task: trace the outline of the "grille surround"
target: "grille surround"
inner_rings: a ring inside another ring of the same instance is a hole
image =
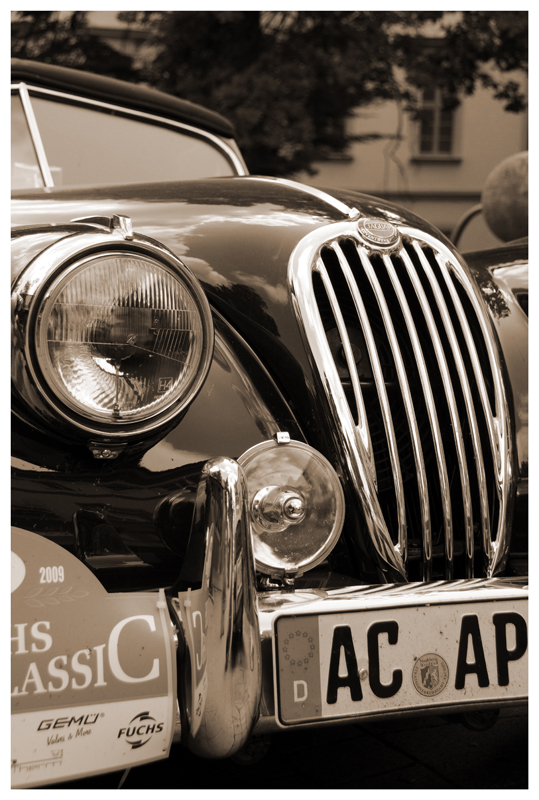
[[[306,236],[294,251],[289,264],[289,287],[296,317],[304,338],[313,371],[317,374],[329,407],[342,471],[348,476],[360,506],[366,532],[380,562],[401,580],[422,580],[491,577],[501,571],[507,557],[514,486],[510,421],[498,345],[485,303],[462,258],[432,234],[419,229],[394,224],[400,240],[390,248],[370,245],[358,233],[357,221],[332,224]]]

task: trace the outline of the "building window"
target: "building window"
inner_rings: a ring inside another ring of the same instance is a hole
[[[419,156],[450,156],[454,154],[454,119],[455,113],[453,103],[449,104],[440,89],[424,89],[419,116]]]

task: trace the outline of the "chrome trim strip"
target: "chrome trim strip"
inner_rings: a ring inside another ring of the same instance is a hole
[[[450,501],[450,487],[442,439],[437,416],[435,403],[426,364],[412,314],[402,287],[393,264],[390,258],[385,258],[384,262],[401,308],[406,324],[419,374],[427,409],[438,469],[444,524],[444,539],[451,547],[449,554],[446,554],[446,568],[453,565],[452,551],[453,531],[452,513]],[[423,556],[425,560],[424,569],[428,571],[428,557],[432,555],[432,541],[428,552]]]
[[[38,161],[45,187],[50,188],[54,186],[54,184],[37,123],[34,113],[29,94],[27,85],[24,83],[20,83],[11,87],[18,90],[19,94],[27,121],[29,127],[30,133]]]
[[[480,498],[482,538],[484,542],[490,538],[490,523],[486,485],[486,478],[481,445],[481,441],[471,391],[462,356],[447,306],[444,297],[434,273],[419,243],[415,241],[414,247],[433,291],[450,344],[464,397],[475,457]],[[473,531],[473,524],[466,526],[467,577],[473,577],[474,548]]]
[[[406,565],[407,545],[406,511],[404,496],[404,489],[394,426],[381,364],[369,319],[358,287],[347,260],[339,244],[334,242],[331,247],[337,255],[342,270],[345,276],[365,338],[381,409],[389,449],[396,499],[398,526],[398,550]],[[354,374],[360,391],[360,386],[353,357],[349,361],[347,353],[347,358],[350,374]],[[362,251],[359,247],[358,251],[362,263],[367,260]]]
[[[429,583],[418,582],[402,584],[365,584],[330,590],[305,589],[287,596],[279,592],[267,592],[258,596],[258,608],[262,636],[266,628],[261,625],[267,615],[329,613],[340,613],[346,611],[361,611],[390,606],[415,607],[426,604],[458,603],[528,598],[528,576],[520,577],[511,577],[446,580]]]
[[[244,165],[235,152],[223,139],[201,128],[197,128],[187,123],[183,123],[161,116],[93,99],[36,86],[30,84],[26,86],[32,93],[60,97],[67,100],[75,101],[79,104],[94,106],[121,113],[125,116],[146,119],[154,122],[165,123],[167,127],[177,128],[196,135],[200,138],[206,139],[223,152],[236,170],[238,176],[248,175]],[[23,85],[24,84],[13,84],[11,88]]]
[[[194,515],[196,535],[205,537],[205,553],[201,589],[179,593],[173,604],[179,610],[191,662],[191,675],[182,674],[178,679],[184,681],[183,691],[178,694],[186,698],[189,728],[184,738],[190,751],[207,758],[230,757],[245,744],[257,719],[262,686],[260,641],[255,582],[255,570],[247,503],[248,496],[243,471],[237,462],[227,458],[218,458],[207,462],[203,468],[196,499]]]
[[[432,536],[428,489],[428,483],[424,461],[423,452],[415,410],[402,355],[387,303],[375,271],[370,261],[359,245],[357,251],[378,303],[394,359],[411,438],[418,485],[422,528],[423,560],[423,580],[430,581],[432,577]],[[383,260],[387,270],[387,261],[391,262],[390,255],[384,255]],[[406,551],[403,551],[403,555],[406,564]]]
[[[349,475],[364,513],[364,518],[368,536],[382,562],[390,565],[406,581],[406,574],[402,558],[391,540],[380,506],[374,482],[368,465],[369,457],[352,415],[326,338],[317,334],[324,328],[314,296],[312,281],[312,271],[318,260],[322,246],[342,235],[350,236],[351,226],[349,220],[318,229],[309,234],[297,245],[290,258],[288,278],[290,295],[298,324],[307,344],[307,350],[323,386],[335,430],[339,435],[339,446]]]
[[[401,257],[406,267],[422,309],[429,331],[440,369],[452,425],[455,445],[459,467],[463,497],[465,533],[467,543],[473,540],[473,520],[468,471],[463,436],[451,379],[443,348],[429,303],[414,265],[407,251],[403,249]],[[449,580],[453,575],[453,536],[451,530],[451,535],[446,537],[445,544],[445,560],[446,564],[445,575]]]
[[[316,187],[300,183],[292,180],[281,178],[276,178],[264,176],[248,176],[253,180],[270,182],[275,183],[295,189],[299,190],[323,201],[342,213],[351,220],[359,218],[359,211],[354,207],[348,206],[331,195]]]

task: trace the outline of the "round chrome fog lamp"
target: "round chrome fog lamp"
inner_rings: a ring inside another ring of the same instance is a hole
[[[294,440],[283,443],[267,441],[257,445],[245,452],[238,460],[244,471],[248,490],[254,553],[257,570],[272,576],[300,574],[317,566],[332,550],[340,535],[344,519],[344,495],[338,476],[329,461],[309,445]]]

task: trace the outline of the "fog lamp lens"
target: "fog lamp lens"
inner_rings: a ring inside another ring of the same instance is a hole
[[[294,440],[281,445],[273,441],[267,441],[248,450],[238,460],[244,471],[248,488],[253,536],[253,546],[257,569],[265,574],[277,575],[302,573],[318,565],[332,550],[340,535],[344,519],[344,495],[337,474],[327,459],[309,445]]]
[[[138,254],[112,253],[87,259],[59,276],[49,289],[38,311],[36,327],[36,349],[39,366],[48,387],[69,409],[93,421],[115,425],[141,422],[188,401],[200,375],[202,362],[207,361],[211,324],[205,318],[196,289],[165,264]]]

